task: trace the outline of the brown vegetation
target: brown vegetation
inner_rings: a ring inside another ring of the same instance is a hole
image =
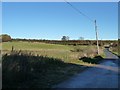
[[[3,42],[7,42],[12,40],[10,36],[11,35],[4,34],[2,35],[0,35],[1,41]]]

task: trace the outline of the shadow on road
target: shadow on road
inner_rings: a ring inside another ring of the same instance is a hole
[[[105,52],[106,58],[103,59],[100,63],[101,64],[92,65],[94,66],[88,66],[92,68],[90,68],[81,73],[78,74],[63,82],[57,85],[53,86],[53,88],[57,88],[55,89],[59,90],[59,88],[82,88],[80,89],[85,88],[118,88],[118,79],[119,75],[118,77],[119,73],[118,62],[119,61],[118,57],[114,55],[110,52],[109,51],[108,49],[105,49]]]

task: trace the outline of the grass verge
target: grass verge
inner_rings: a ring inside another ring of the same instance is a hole
[[[66,63],[60,59],[47,57],[48,56],[35,56],[30,54],[26,54],[21,52],[13,51],[15,52],[11,52],[11,54],[5,54],[2,58],[2,71],[3,79],[2,77],[3,85],[3,89],[6,88],[49,88],[53,85],[58,83],[68,78],[72,75],[81,71],[84,69],[85,69],[85,67],[81,67],[81,65],[77,65],[69,63]]]

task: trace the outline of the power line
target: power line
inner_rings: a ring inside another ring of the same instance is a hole
[[[93,22],[93,20],[89,17],[83,13],[77,8],[67,1],[65,0],[64,1],[69,5],[80,14],[87,18],[91,21]]]
[[[92,22],[93,22],[93,19],[92,19],[88,16],[83,13],[78,9],[70,3],[65,0],[64,1],[68,4],[75,10],[80,14],[87,18]],[[95,29],[96,35],[97,47],[97,54],[99,54],[99,47],[98,38],[98,34],[97,29],[96,20],[94,21],[95,23]]]

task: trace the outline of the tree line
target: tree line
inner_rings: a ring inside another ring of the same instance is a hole
[[[13,41],[21,41],[36,42],[42,42],[46,43],[55,44],[70,45],[75,45],[73,46],[80,45],[96,45],[96,43],[97,45],[96,40],[82,40],[84,39],[78,40],[69,40],[69,37],[68,36],[64,36],[60,39],[62,40],[52,40],[38,39],[14,39],[10,37],[12,36],[5,34],[1,35],[0,36],[2,42]],[[108,44],[114,46],[118,46],[118,40],[99,40],[99,46],[102,46]]]
[[[96,45],[97,44],[96,40],[43,40],[39,39],[41,40],[33,39],[12,39],[12,41],[22,41],[35,42],[41,42],[53,44],[57,44],[68,45],[75,45],[73,46],[80,45]],[[114,46],[118,46],[118,41],[116,40],[99,40],[99,46],[100,46],[109,45],[107,44]]]

